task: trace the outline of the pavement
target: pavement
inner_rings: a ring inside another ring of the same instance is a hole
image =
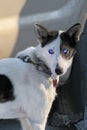
[[[87,101],[86,102],[87,96],[87,71],[86,73],[87,67],[87,23],[86,21],[86,25],[83,32],[80,42],[79,46],[80,50],[81,65],[83,74],[82,92],[83,102],[86,103],[86,105],[84,117],[84,121],[79,122],[76,126],[77,126],[78,130],[87,130]],[[21,130],[21,128],[20,124],[18,120],[0,120],[0,130]],[[48,127],[46,127],[46,130],[58,130],[58,128]],[[66,129],[62,129],[60,130],[64,130]],[[67,128],[66,130],[68,130]]]
[[[0,120],[0,130],[22,130],[20,124],[18,120]]]

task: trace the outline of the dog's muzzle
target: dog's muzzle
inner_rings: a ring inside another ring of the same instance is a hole
[[[55,71],[57,75],[61,75],[63,72],[62,68],[60,68],[57,64],[56,67]]]

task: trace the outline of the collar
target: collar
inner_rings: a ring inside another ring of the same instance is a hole
[[[27,55],[23,57],[17,57],[20,58],[22,60],[24,61],[22,62],[29,63],[30,63],[34,65],[38,71],[43,72],[49,76],[51,76],[51,71],[50,70],[44,62],[38,58],[35,57],[36,61],[34,61]]]
[[[34,59],[37,61],[33,61],[28,55],[23,57],[17,57],[20,58],[22,60],[24,61],[22,62],[30,63],[34,65],[38,71],[45,73],[48,77],[50,77],[52,73],[51,72],[50,70],[43,61],[38,58]],[[57,79],[53,80],[53,86],[56,88],[58,86]]]

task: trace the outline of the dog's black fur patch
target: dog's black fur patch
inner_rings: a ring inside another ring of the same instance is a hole
[[[49,33],[48,34],[46,37],[42,36],[41,39],[41,43],[42,47],[43,47],[48,44],[50,43],[58,37],[58,31],[52,31]]]
[[[62,41],[67,42],[65,43],[69,45],[68,46],[72,47],[70,48],[75,48],[77,44],[74,38],[69,36],[70,35],[66,32],[64,32],[60,34],[60,36],[62,40]]]
[[[68,34],[65,32],[64,32],[60,34],[61,42],[60,50],[61,54],[64,58],[69,59],[73,56],[75,55],[76,51],[76,47],[77,43],[73,40],[75,39],[70,38]],[[64,48],[68,50],[68,53],[65,55],[63,52],[63,50]]]
[[[0,74],[0,103],[5,103],[3,102],[11,101],[15,99],[15,96],[13,94],[13,86],[9,78],[5,75]]]
[[[52,30],[54,31],[51,31],[40,25],[39,24],[35,24],[35,30],[34,28],[36,35],[36,36],[40,41],[42,47],[44,47],[46,45],[50,43],[58,37],[58,31]]]

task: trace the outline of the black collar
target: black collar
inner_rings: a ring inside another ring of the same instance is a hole
[[[38,71],[43,72],[49,76],[51,76],[51,71],[50,70],[44,62],[38,58],[34,57],[36,58],[36,61],[34,61],[27,55],[23,57],[17,57],[20,58],[22,61],[23,59],[23,62],[27,63],[31,63],[35,66]]]

